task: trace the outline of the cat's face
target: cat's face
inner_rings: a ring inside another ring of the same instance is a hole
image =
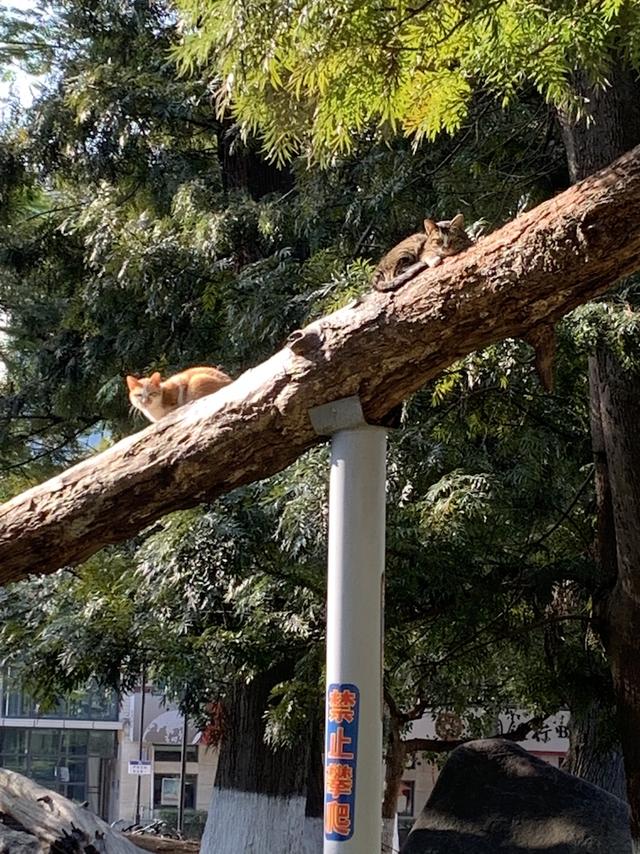
[[[449,221],[440,221],[436,222],[430,219],[424,220],[424,227],[428,242],[429,249],[433,249],[435,253],[443,257],[454,255],[459,253],[471,246],[472,242],[464,229],[464,217],[461,213]]]
[[[145,377],[138,379],[132,376],[127,376],[126,380],[129,391],[129,398],[132,405],[146,414],[152,412],[162,405],[161,376],[157,371],[149,377]]]

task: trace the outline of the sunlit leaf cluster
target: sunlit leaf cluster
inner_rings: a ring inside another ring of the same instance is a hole
[[[585,70],[595,83],[605,86],[613,52],[621,51],[626,59],[637,66],[640,10],[635,2],[613,3],[608,0],[562,0],[548,4],[521,0],[490,0],[380,3],[375,0],[309,0],[300,3],[248,2],[233,0],[179,0],[184,40],[175,51],[186,73],[205,70],[211,75],[220,109],[231,108],[246,133],[260,132],[267,151],[282,162],[301,150],[312,160],[330,161],[334,156],[355,150],[362,135],[384,138],[402,132],[417,143],[460,130],[468,115],[474,92],[480,88],[505,105],[512,103],[523,88],[531,87],[549,104],[577,114],[586,106],[572,90],[572,73],[578,68]]]

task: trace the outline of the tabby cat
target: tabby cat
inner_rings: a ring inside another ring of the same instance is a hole
[[[138,378],[127,375],[126,380],[129,391],[129,399],[133,407],[141,411],[151,422],[155,422],[184,405],[207,395],[212,394],[233,381],[229,376],[217,368],[205,366],[200,366],[187,369],[162,381],[160,373],[156,372],[149,377]]]
[[[472,245],[472,241],[464,229],[464,214],[458,214],[452,220],[436,222],[430,219],[424,219],[424,231],[411,235],[399,243],[383,256],[373,273],[372,286],[378,291],[388,290],[393,280],[415,263],[423,261],[430,267],[434,267],[441,263],[443,258],[460,253]]]

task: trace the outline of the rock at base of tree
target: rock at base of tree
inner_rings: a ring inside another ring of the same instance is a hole
[[[71,854],[139,854],[139,849],[89,810],[15,772],[0,769],[0,854]]]
[[[598,787],[555,768],[514,743],[499,739],[472,741],[455,749],[451,754],[426,805],[417,820],[402,850],[402,854],[505,854],[606,854],[631,854],[628,805]]]

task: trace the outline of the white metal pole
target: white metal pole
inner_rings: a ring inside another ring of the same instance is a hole
[[[327,638],[324,854],[374,854],[380,851],[381,838],[382,758],[382,655],[383,585],[385,536],[385,489],[386,429],[366,425],[341,429],[332,434],[329,525]]]

